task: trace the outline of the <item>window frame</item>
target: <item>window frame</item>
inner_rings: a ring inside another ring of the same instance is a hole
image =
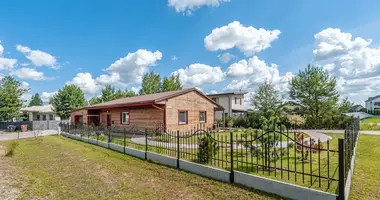
[[[178,124],[181,125],[187,125],[188,123],[188,110],[178,110]],[[184,112],[185,112],[186,116],[185,114],[186,120],[186,122],[181,122],[180,115],[180,113]]]
[[[42,115],[42,121],[47,121],[47,117],[44,113],[44,115]]]
[[[237,103],[237,97],[235,97],[235,106]]]
[[[51,121],[55,120],[54,117],[54,115],[53,114],[49,114],[49,121]]]
[[[207,123],[207,111],[202,110],[200,111],[199,112],[199,122],[202,123]],[[204,121],[201,121],[201,113],[204,113]]]
[[[129,125],[130,123],[130,114],[131,116],[130,111],[124,111],[120,113],[122,114],[120,115],[121,117],[120,121],[122,125]],[[124,112],[125,113],[129,114],[128,115],[128,121],[124,122],[123,119]]]

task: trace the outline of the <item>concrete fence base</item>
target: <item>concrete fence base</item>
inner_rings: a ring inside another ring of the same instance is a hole
[[[284,197],[292,199],[303,200],[337,200],[337,195],[308,188],[292,184],[266,178],[245,173],[237,171],[234,171],[234,182],[241,185],[260,190],[266,192],[275,194]]]
[[[345,200],[348,200],[349,195],[350,191],[351,182],[354,171],[354,167],[356,154],[358,144],[358,140],[357,138],[355,145],[352,158],[350,162],[351,162],[351,166],[348,172],[347,179],[346,177],[345,194]]]
[[[110,144],[92,139],[83,138],[79,136],[69,134],[62,132],[62,136],[94,144],[120,152],[136,157],[149,160],[161,164],[173,167],[178,167],[182,170],[200,175],[206,177],[225,182],[230,182],[231,172],[224,170],[188,161],[182,160],[164,155],[139,150],[111,143]],[[337,195],[296,185],[258,176],[237,171],[233,171],[233,182],[237,184],[274,194],[287,198],[299,200],[337,200]],[[351,178],[347,182],[346,189],[349,193],[349,183]],[[350,171],[349,176],[352,176],[352,171]],[[352,164],[352,170],[353,168],[353,162]],[[352,162],[354,161],[355,155]]]

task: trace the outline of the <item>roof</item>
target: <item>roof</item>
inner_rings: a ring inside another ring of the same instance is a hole
[[[364,102],[367,102],[380,97],[380,95],[378,95],[376,96],[367,98],[369,99]]]
[[[20,111],[27,112],[31,112],[48,113],[52,113],[54,112],[53,107],[50,103],[49,105],[39,106],[34,106],[22,108],[21,107]]]
[[[361,107],[365,108],[361,105],[356,105],[352,106],[352,109],[355,109],[359,107]]]
[[[189,89],[185,89],[174,91],[165,92],[152,94],[143,95],[118,99],[102,103],[88,106],[83,108],[92,109],[97,109],[116,106],[124,106],[131,105],[142,104],[153,103],[151,104],[157,103],[164,100],[179,96],[193,91],[196,92],[212,103],[218,107],[218,108],[223,109],[223,107],[216,103],[211,99],[195,88],[187,88]]]
[[[215,96],[230,95],[243,95],[248,93],[249,92],[240,91],[238,92],[233,92],[221,93],[213,94],[209,94],[206,96],[211,96],[211,97]]]

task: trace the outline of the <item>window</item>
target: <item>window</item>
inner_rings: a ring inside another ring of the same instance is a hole
[[[218,99],[219,101],[219,98],[215,97],[211,99],[213,100],[213,101],[217,103],[219,103]]]
[[[376,106],[380,106],[380,102],[374,102],[375,107]]]
[[[49,116],[49,120],[54,120],[54,117],[51,113]]]
[[[235,97],[235,104],[237,104],[237,97]]]
[[[239,97],[240,105],[242,105],[242,99],[240,98]]]
[[[121,119],[121,123],[123,124],[127,124],[127,126],[130,122],[130,117],[129,112],[122,112]]]
[[[206,123],[206,111],[200,111],[200,117],[199,121],[204,123],[205,121]]]
[[[186,124],[188,123],[188,119],[187,118],[188,112],[186,111],[179,111],[179,124]]]
[[[46,121],[46,115],[42,115],[43,117],[43,121]]]

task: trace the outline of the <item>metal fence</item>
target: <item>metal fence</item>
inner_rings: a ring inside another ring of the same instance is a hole
[[[177,163],[181,160],[185,160],[230,171],[231,173],[230,182],[234,182],[234,170],[283,181],[336,194],[344,198],[344,187],[348,171],[351,167],[350,162],[354,153],[355,146],[358,136],[359,120],[355,121],[346,127],[344,138],[335,141],[329,140],[322,141],[308,136],[294,129],[278,124],[271,124],[260,130],[255,129],[237,130],[233,132],[217,132],[213,130],[206,129],[201,125],[184,132],[168,130],[159,126],[149,129],[132,125],[127,128],[116,126],[107,127],[103,126],[94,127],[84,125],[74,126],[66,124],[61,125],[63,131],[68,133],[90,138],[110,144],[111,143],[144,151],[166,155],[177,159]]]

